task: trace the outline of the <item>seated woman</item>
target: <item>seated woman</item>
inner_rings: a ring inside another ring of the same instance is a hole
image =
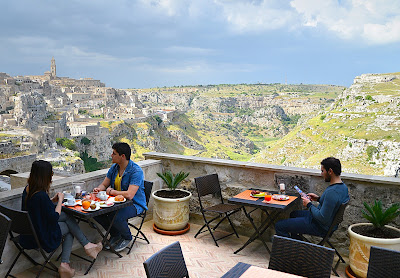
[[[22,210],[28,211],[42,248],[47,252],[55,250],[61,243],[63,236],[61,259],[61,263],[58,271],[61,277],[73,277],[76,271],[70,267],[69,262],[74,236],[80,243],[89,257],[96,258],[102,247],[102,243],[95,244],[88,241],[86,237],[80,229],[75,219],[61,211],[61,208],[64,197],[64,193],[57,193],[51,200],[48,195],[53,173],[51,164],[46,161],[41,160],[33,162],[30,175],[28,180],[28,184],[25,188],[22,197]],[[35,241],[27,235],[21,238],[21,244],[35,249]]]

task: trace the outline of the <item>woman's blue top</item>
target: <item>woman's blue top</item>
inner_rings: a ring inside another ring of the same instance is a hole
[[[27,192],[25,187],[22,196],[22,210],[27,211],[30,217],[40,243],[42,247],[47,253],[57,249],[61,242],[62,236],[60,227],[58,223],[59,215],[55,210],[55,206],[50,199],[46,192],[42,191],[35,193],[30,199],[26,201]],[[24,248],[31,249],[38,248],[33,236],[25,236],[21,235],[20,239],[20,243]]]

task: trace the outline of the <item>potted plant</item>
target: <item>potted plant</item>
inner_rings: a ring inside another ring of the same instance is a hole
[[[152,195],[154,199],[153,218],[156,228],[166,231],[179,231],[187,229],[189,218],[189,201],[192,195],[191,192],[181,189],[175,189],[189,174],[182,171],[174,175],[169,171],[165,172],[156,174],[167,184],[168,189],[161,189],[153,192]]]
[[[350,238],[350,248],[349,257],[351,270],[359,277],[366,277],[368,268],[370,249],[371,246],[378,246],[389,249],[400,251],[400,230],[394,227],[387,225],[395,219],[400,213],[400,204],[394,204],[386,210],[383,209],[382,203],[380,200],[375,202],[371,208],[365,201],[364,206],[366,210],[362,210],[363,217],[371,223],[360,223],[351,225],[348,229],[348,231]]]

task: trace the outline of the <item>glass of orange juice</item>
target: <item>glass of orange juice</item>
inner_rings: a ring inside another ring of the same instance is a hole
[[[272,195],[270,193],[266,192],[265,195],[265,201],[270,202],[272,197]]]

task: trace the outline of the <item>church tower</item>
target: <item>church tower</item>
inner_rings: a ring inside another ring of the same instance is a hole
[[[51,77],[54,78],[56,77],[56,66],[54,57],[52,57],[51,62]]]

